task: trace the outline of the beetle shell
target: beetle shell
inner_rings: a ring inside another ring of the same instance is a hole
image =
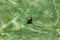
[[[27,24],[31,24],[32,22],[32,17],[27,20]]]

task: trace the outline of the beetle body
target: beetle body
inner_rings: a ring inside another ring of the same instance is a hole
[[[27,23],[28,24],[32,24],[32,17],[30,18],[28,18]]]

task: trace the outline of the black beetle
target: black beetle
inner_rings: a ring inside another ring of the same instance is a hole
[[[32,17],[30,17],[29,19],[28,17],[27,24],[32,24]]]

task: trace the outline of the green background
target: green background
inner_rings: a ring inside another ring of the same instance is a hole
[[[60,0],[0,0],[0,40],[60,40]],[[33,24],[28,24],[26,23],[28,18],[31,17],[32,17],[33,21]]]

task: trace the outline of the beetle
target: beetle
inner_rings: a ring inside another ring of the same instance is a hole
[[[32,17],[30,17],[29,19],[28,17],[27,24],[32,24]]]

